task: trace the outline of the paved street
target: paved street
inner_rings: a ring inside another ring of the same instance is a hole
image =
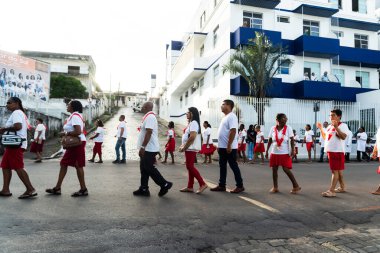
[[[291,185],[284,173],[280,173],[279,183],[281,192],[275,195],[267,193],[271,187],[271,172],[267,165],[241,165],[246,192],[237,196],[229,193],[214,193],[207,190],[201,195],[180,193],[179,189],[186,186],[187,174],[184,165],[158,165],[159,169],[168,180],[175,183],[171,191],[162,198],[157,196],[159,188],[151,181],[151,198],[134,197],[131,192],[139,187],[139,170],[137,161],[129,160],[126,165],[112,165],[114,138],[107,136],[105,143],[107,161],[101,165],[89,164],[86,168],[86,178],[90,195],[85,198],[71,198],[70,194],[79,188],[74,168],[69,170],[62,189],[62,196],[47,196],[43,190],[54,185],[58,176],[59,160],[49,160],[40,165],[26,159],[26,166],[39,195],[37,199],[21,201],[16,197],[24,191],[19,179],[14,175],[11,187],[14,196],[10,198],[0,199],[0,252],[167,252],[380,252],[380,197],[369,194],[380,182],[380,178],[376,173],[377,163],[349,163],[345,172],[348,192],[333,199],[322,198],[319,193],[327,189],[330,178],[330,172],[326,163],[296,164],[293,170],[303,190],[297,195],[290,194]],[[218,181],[219,169],[215,162],[211,165],[197,165],[210,187]],[[136,136],[130,133],[137,125],[140,114],[127,120],[129,125],[128,152],[129,158],[133,159],[135,144],[131,142]],[[118,122],[114,120],[105,125],[110,135]],[[234,188],[233,174],[228,170],[228,188]]]

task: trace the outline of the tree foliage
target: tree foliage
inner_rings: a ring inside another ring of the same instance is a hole
[[[84,87],[78,79],[72,77],[68,77],[63,75],[58,75],[60,76],[52,76],[51,79],[50,87],[51,87],[50,93],[50,97],[53,98],[88,98],[88,94],[86,91],[86,87]]]

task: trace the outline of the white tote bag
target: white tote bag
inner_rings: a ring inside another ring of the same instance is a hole
[[[191,144],[187,150],[190,151],[200,151],[201,149],[201,144],[202,146],[201,139],[201,134],[197,134],[196,138],[195,138],[193,143]]]

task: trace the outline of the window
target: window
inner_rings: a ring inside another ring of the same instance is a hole
[[[80,67],[78,66],[68,66],[68,74],[73,75],[79,75],[80,73]]]
[[[214,85],[215,87],[219,79],[219,65],[215,66],[213,69]]]
[[[182,108],[182,106],[183,96],[180,96],[180,108]]]
[[[368,88],[370,87],[369,78],[369,74],[370,74],[369,72],[357,71],[356,72],[356,81],[361,84],[361,87],[364,88]]]
[[[319,22],[315,21],[305,20],[303,22],[303,33],[304,35],[313,36],[319,36]]]
[[[213,43],[214,47],[216,46],[218,39],[219,24],[213,31]]]
[[[366,35],[355,34],[354,39],[355,37],[355,48],[361,48],[368,49],[368,36]]]
[[[337,78],[339,83],[341,83],[341,86],[345,86],[345,73],[343,69],[333,69],[332,71],[333,75]]]
[[[215,8],[218,2],[218,0],[214,0],[214,6]]]
[[[200,57],[203,57],[204,53],[204,45],[202,45],[200,49]]]
[[[205,26],[206,20],[206,12],[204,11],[201,16],[200,19],[200,28],[203,28],[204,24]]]
[[[288,62],[281,63],[280,59],[278,62],[279,69],[278,70],[279,75],[280,74],[285,74],[289,75],[290,73],[290,63]]]
[[[304,80],[318,81],[320,78],[321,68],[320,63],[313,62],[309,62],[305,61],[304,64]]]
[[[260,13],[256,13],[248,12],[244,11],[243,14],[243,26],[249,27],[251,28],[262,29],[262,21],[263,23],[262,14]]]
[[[204,85],[204,78],[201,78],[198,83],[199,85],[200,96],[201,94],[202,96],[202,88]]]
[[[366,1],[368,0],[352,0],[352,11],[354,12],[365,13],[363,14],[367,13],[367,6]]]
[[[185,96],[185,105],[189,104],[188,103],[188,93],[190,92],[186,91]]]
[[[329,0],[329,2],[335,4],[334,8],[335,7],[336,7],[340,9],[342,9],[342,0]]]
[[[197,89],[199,85],[199,82],[194,82],[193,86],[191,88],[191,94],[194,94]]]
[[[338,38],[344,37],[344,33],[341,31],[332,31],[336,36]]]
[[[290,20],[289,22],[290,18],[289,17],[281,16],[277,16],[277,22],[288,23],[290,23]]]

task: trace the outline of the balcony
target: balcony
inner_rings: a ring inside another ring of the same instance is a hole
[[[254,39],[256,36],[256,32],[264,33],[273,44],[280,44],[281,42],[281,32],[265,30],[253,28],[245,27],[239,27],[235,32],[231,33],[231,48],[236,48],[240,45],[245,45],[250,44],[249,39]]]
[[[314,36],[302,35],[294,41],[294,55],[303,55],[310,57],[327,58],[331,58],[339,54],[339,40],[330,38],[318,37]]]
[[[307,15],[322,17],[330,17],[338,12],[340,10],[337,8],[332,8],[331,5],[326,6],[318,6],[307,4],[302,4],[292,11],[295,13],[297,13]]]
[[[355,48],[349,47],[345,47],[341,46],[339,50],[339,63],[343,65],[354,66],[359,66],[373,68],[380,68],[380,51],[367,49]]]
[[[230,2],[235,4],[239,4],[244,5],[258,7],[260,8],[273,9],[280,3],[280,0],[231,0]]]
[[[331,19],[331,23],[333,27],[334,26],[349,28],[360,30],[376,32],[380,30],[380,23],[370,22],[357,20],[342,18],[334,17]]]

